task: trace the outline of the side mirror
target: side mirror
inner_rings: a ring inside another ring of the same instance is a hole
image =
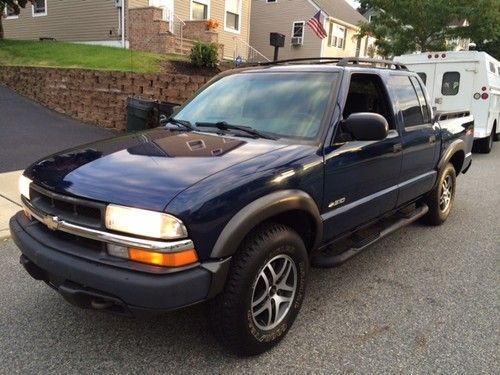
[[[382,115],[369,112],[352,113],[346,120],[344,120],[342,125],[345,131],[351,134],[355,140],[364,141],[372,141],[385,139],[387,137],[389,128],[387,121]]]

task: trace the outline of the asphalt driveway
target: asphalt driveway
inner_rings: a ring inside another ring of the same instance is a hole
[[[3,86],[0,86],[0,173],[23,169],[36,160],[40,158],[63,149],[100,139],[106,138],[118,134],[114,132],[79,122],[68,117],[50,110],[22,96]]]
[[[417,224],[404,228],[378,243],[339,268],[327,270],[312,269],[303,308],[294,326],[281,344],[269,352],[254,358],[240,359],[229,354],[216,343],[209,331],[204,305],[145,320],[133,320],[76,308],[68,304],[49,287],[30,278],[18,263],[19,252],[10,239],[0,243],[0,373],[53,374],[100,373],[112,374],[243,373],[270,374],[307,373],[402,374],[497,374],[499,359],[500,224],[500,143],[490,155],[475,155],[471,171],[459,178],[456,205],[450,218],[443,226],[431,228]]]

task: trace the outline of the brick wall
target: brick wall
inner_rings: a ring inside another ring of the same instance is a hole
[[[77,119],[104,127],[122,130],[126,128],[126,98],[130,95],[142,95],[163,101],[182,103],[188,99],[204,84],[212,77],[208,75],[193,75],[168,73],[154,74],[144,74],[124,72],[98,71],[75,69],[38,68],[26,67],[12,67],[0,66],[0,84],[4,85],[19,93],[35,100],[47,107]]]

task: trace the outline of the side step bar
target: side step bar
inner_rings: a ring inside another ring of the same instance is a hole
[[[335,245],[335,243],[313,255],[312,262],[313,266],[326,268],[338,266],[342,264],[349,259],[358,254],[374,243],[401,228],[419,219],[427,213],[429,209],[427,205],[420,206],[410,213],[402,216],[397,214],[391,218],[382,220],[376,233],[363,237],[354,242],[349,248],[339,253],[335,253],[331,251]],[[355,233],[353,237],[357,236]]]

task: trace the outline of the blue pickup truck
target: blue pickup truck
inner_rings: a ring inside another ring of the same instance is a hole
[[[332,59],[281,62],[229,71],[214,78],[160,127],[70,149],[35,162],[25,170],[19,184],[24,209],[10,220],[11,235],[21,251],[21,263],[32,277],[45,282],[76,306],[136,317],[180,308],[209,300],[210,321],[220,341],[241,356],[261,353],[281,340],[293,324],[303,301],[310,266],[335,267],[395,230],[419,219],[435,226],[445,222],[453,207],[457,177],[470,167],[474,120],[468,112],[434,114],[423,84],[417,74],[390,60]]]

